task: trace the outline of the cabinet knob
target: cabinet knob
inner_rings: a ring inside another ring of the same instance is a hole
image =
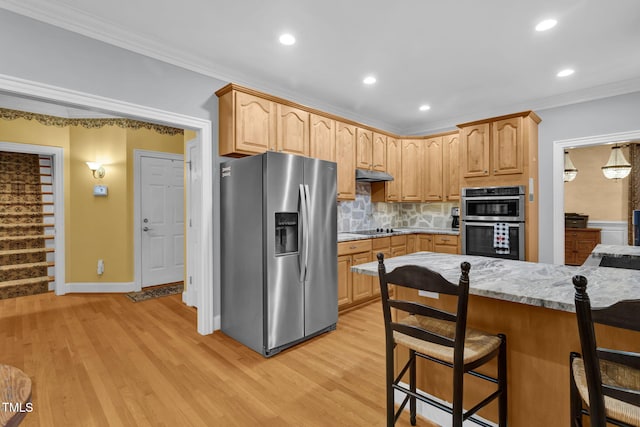
[[[484,170],[484,173],[488,173],[488,170]]]

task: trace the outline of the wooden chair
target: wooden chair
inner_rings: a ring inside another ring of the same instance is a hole
[[[386,336],[386,386],[387,426],[393,426],[409,401],[410,405],[410,423],[416,426],[416,399],[452,414],[452,427],[460,427],[466,419],[485,426],[490,426],[473,415],[481,408],[497,398],[499,405],[499,426],[507,426],[506,336],[494,335],[466,327],[470,264],[464,261],[461,265],[462,273],[458,285],[449,282],[439,274],[423,267],[415,266],[402,266],[386,274],[383,253],[377,255],[379,262],[378,268]],[[416,391],[416,361],[418,357],[452,368],[453,395],[451,405],[444,404]],[[457,309],[454,314],[420,303],[389,298],[390,285],[457,296]],[[466,412],[463,408],[464,373],[495,383],[498,389]],[[408,347],[410,356],[396,377],[394,371],[394,349],[397,344]],[[494,358],[498,358],[497,378],[481,374],[474,370]],[[399,390],[406,395],[396,413],[394,405],[394,390]],[[399,382],[409,370],[409,389]],[[392,319],[391,308],[397,311],[397,322]]]
[[[575,289],[575,305],[582,355],[572,352],[570,356],[570,400],[571,426],[582,426],[582,415],[590,415],[590,427],[604,427],[608,423],[619,426],[640,426],[640,354],[604,348],[597,348],[594,323],[632,330],[640,331],[640,300],[626,300],[602,309],[592,309],[589,297],[586,290],[588,280],[582,276],[574,276],[573,281]],[[583,400],[587,407],[583,408]]]

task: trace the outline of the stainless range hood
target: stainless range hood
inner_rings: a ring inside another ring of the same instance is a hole
[[[356,181],[367,182],[393,181],[394,179],[392,176],[384,172],[368,170],[364,169],[356,169],[356,173],[355,177]]]

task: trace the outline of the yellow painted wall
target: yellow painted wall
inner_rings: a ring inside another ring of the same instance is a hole
[[[132,282],[134,278],[133,229],[133,149],[140,149],[183,154],[184,136],[180,134],[174,136],[162,135],[147,129],[134,130],[111,126],[93,129],[88,129],[78,126],[59,127],[42,125],[35,121],[17,120],[0,120],[0,141],[62,147],[64,151],[65,182],[66,276],[67,283],[104,282]],[[103,162],[106,171],[105,178],[95,180],[86,164],[87,160]],[[93,187],[97,184],[108,185],[108,197],[93,197]],[[101,277],[97,273],[97,259],[104,259],[105,271]]]
[[[64,173],[63,177],[65,194],[70,194],[70,152],[69,148],[70,144],[69,135],[70,130],[68,126],[61,127],[44,125],[34,120],[28,120],[20,118],[13,120],[0,120],[0,141],[4,142],[19,143],[63,148],[64,154]],[[65,215],[65,230],[71,230],[71,223],[69,215]],[[70,211],[70,198],[65,197],[64,204],[65,213]],[[71,244],[69,239],[65,239],[65,252],[70,253]],[[71,259],[65,258],[66,270],[68,271],[72,263]]]
[[[568,150],[572,161],[578,170],[578,174],[573,181],[565,183],[565,212],[574,212],[589,215],[589,220],[614,221],[626,221],[628,208],[628,178],[617,180],[611,180],[604,177],[601,169],[608,161],[611,151],[611,145],[602,145]],[[628,148],[622,148],[625,158],[629,159]]]

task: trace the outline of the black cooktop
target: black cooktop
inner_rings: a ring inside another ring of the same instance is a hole
[[[377,228],[375,229],[367,230],[363,230],[351,232],[353,234],[368,235],[372,235],[385,234],[392,233],[394,230],[391,228]]]

